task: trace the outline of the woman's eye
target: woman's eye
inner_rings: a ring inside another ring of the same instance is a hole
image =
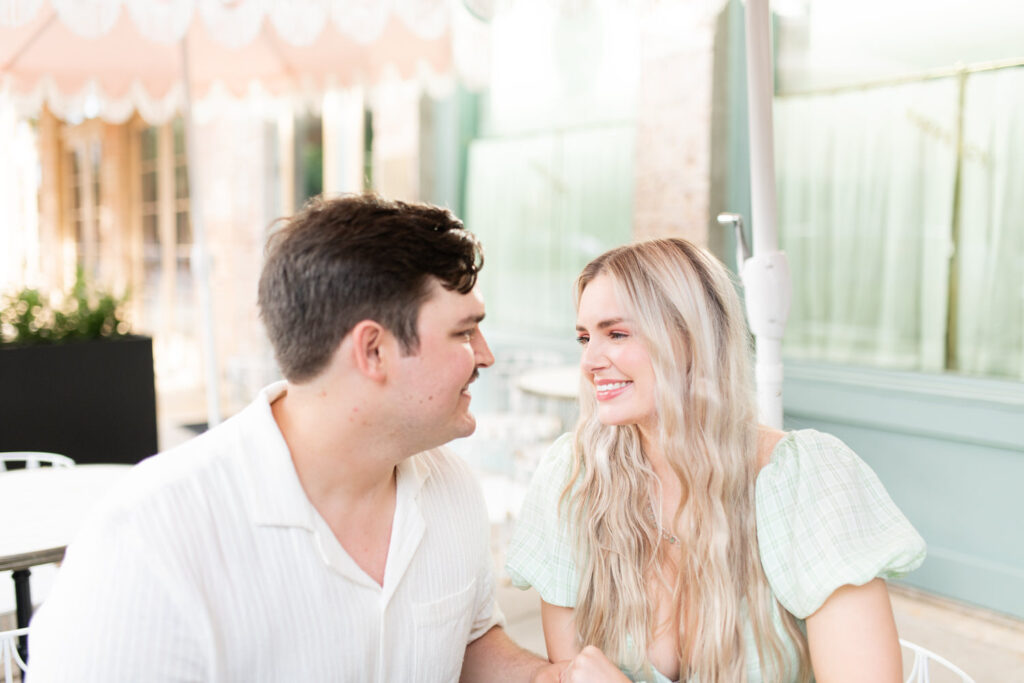
[[[609,333],[609,337],[612,339],[624,339],[628,337],[627,333],[621,332],[616,332],[614,331]]]
[[[581,335],[577,337],[577,343],[584,345],[589,341],[589,337],[587,336]]]

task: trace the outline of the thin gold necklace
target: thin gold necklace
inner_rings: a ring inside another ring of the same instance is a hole
[[[662,537],[671,544],[678,544],[678,538],[674,535],[667,532],[663,525],[659,524],[652,505],[648,508],[648,516],[651,521],[656,523],[660,530]]]

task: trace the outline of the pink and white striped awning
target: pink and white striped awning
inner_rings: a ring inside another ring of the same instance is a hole
[[[314,94],[326,88],[373,84],[385,77],[436,79],[449,77],[452,71],[452,3],[441,0],[0,0],[0,92],[17,99],[21,108],[48,105],[58,116],[84,110],[113,122],[126,120],[136,110],[152,122],[165,120],[183,106],[182,41],[188,46],[192,97],[200,100],[215,91],[241,97],[256,93],[274,96]]]

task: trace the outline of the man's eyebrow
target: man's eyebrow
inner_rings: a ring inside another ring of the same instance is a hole
[[[626,322],[630,322],[628,320],[620,317],[601,321],[595,326],[597,330],[602,330],[612,326]],[[576,330],[581,332],[586,331],[586,327],[576,324]]]
[[[485,314],[482,313],[478,314],[472,314],[465,317],[459,320],[456,324],[458,326],[470,324],[478,324],[484,320]]]

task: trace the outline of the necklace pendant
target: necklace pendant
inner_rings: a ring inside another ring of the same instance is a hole
[[[667,532],[664,527],[659,524],[658,526],[660,530],[662,537],[671,544],[678,544],[678,540],[676,536]],[[648,519],[657,523],[657,519],[654,511],[653,504],[648,509]]]

